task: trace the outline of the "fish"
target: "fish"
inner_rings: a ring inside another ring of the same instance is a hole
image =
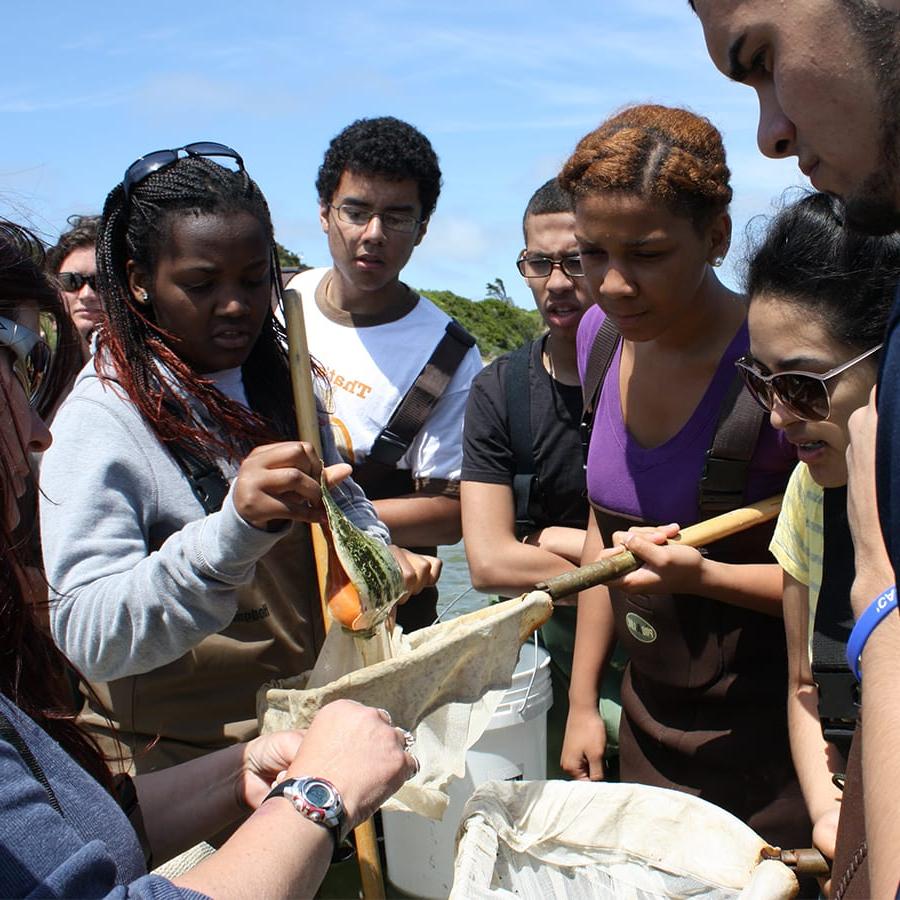
[[[320,482],[328,523],[329,540],[328,569],[326,584],[326,596],[329,610],[333,618],[346,628],[354,632],[371,631],[388,617],[392,609],[406,594],[403,576],[398,562],[384,543],[356,527],[346,516],[332,497],[323,475]]]

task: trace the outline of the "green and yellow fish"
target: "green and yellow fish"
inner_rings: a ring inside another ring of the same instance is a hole
[[[404,594],[404,581],[398,562],[385,544],[354,526],[334,501],[323,477],[321,481],[322,495],[327,515],[330,534],[326,593],[330,614],[346,628],[355,632],[371,630],[387,618],[391,610]]]

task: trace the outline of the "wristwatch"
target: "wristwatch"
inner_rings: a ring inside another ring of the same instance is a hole
[[[347,858],[341,851],[341,846],[346,836],[346,814],[340,794],[335,786],[323,777],[288,778],[278,784],[270,791],[265,800],[277,797],[286,797],[301,815],[329,830],[334,840],[335,848],[333,860]]]

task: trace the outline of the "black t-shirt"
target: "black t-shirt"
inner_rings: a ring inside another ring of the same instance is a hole
[[[532,343],[529,368],[531,423],[535,465],[547,519],[537,523],[538,527],[553,525],[586,528],[588,515],[582,452],[579,430],[582,407],[581,387],[564,385],[551,378],[541,360],[544,337]],[[461,481],[512,485],[515,469],[506,399],[506,375],[508,359],[506,355],[492,361],[472,382],[465,416]]]

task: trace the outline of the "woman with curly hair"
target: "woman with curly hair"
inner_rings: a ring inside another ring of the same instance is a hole
[[[582,139],[559,178],[575,200],[576,234],[585,273],[597,305],[586,314],[578,331],[579,363],[594,422],[587,457],[587,490],[593,512],[584,548],[584,563],[627,547],[645,562],[637,572],[580,594],[570,708],[561,764],[575,777],[601,779],[605,732],[597,708],[597,689],[616,640],[630,656],[623,683],[620,740],[621,779],[687,791],[728,809],[773,843],[789,846],[808,843],[809,828],[791,761],[785,721],[786,654],[781,615],[780,575],[767,550],[770,528],[758,527],[700,550],[664,543],[683,526],[782,491],[795,459],[793,450],[768,424],[743,387],[733,365],[749,347],[745,304],[715,276],[731,240],[729,173],[720,134],[707,120],[683,109],[639,105],[615,115]]]
[[[46,572],[55,594],[50,619],[55,640],[92,684],[104,707],[97,709],[88,691],[82,721],[101,739],[113,738],[127,748],[133,770],[159,768],[253,736],[256,729],[256,692],[266,681],[303,672],[312,666],[323,638],[307,522],[324,520],[319,480],[322,463],[309,443],[297,442],[286,343],[271,304],[281,285],[268,205],[234,149],[208,142],[149,154],[133,163],[105,202],[97,248],[99,286],[107,310],[93,366],[84,369],[54,422],[54,443],[42,463],[42,523]],[[361,491],[347,479],[335,493],[352,521],[387,543],[388,534]],[[411,590],[435,577],[428,560],[396,550]],[[339,461],[327,427],[322,429],[326,480],[334,487],[351,469]]]

